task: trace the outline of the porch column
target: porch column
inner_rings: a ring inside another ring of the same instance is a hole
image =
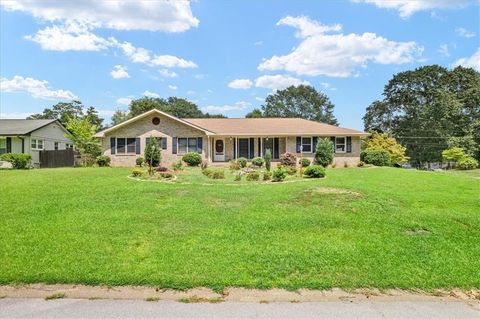
[[[263,137],[260,137],[260,146],[259,144],[260,150],[260,157],[264,158],[262,157],[264,156],[263,154]]]
[[[235,145],[236,143],[235,148],[235,158],[238,159],[238,152],[239,138],[237,137],[235,137]]]
[[[210,136],[207,135],[207,150],[206,159],[207,161],[211,161],[210,158]]]

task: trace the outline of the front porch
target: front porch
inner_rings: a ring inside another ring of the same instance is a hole
[[[253,159],[255,157],[264,157],[266,150],[270,149],[272,156],[272,161],[278,161],[281,155],[287,151],[287,137],[281,137],[259,136],[252,137],[242,136],[212,136],[208,138],[208,157],[212,163],[223,163],[243,157],[249,160]]]

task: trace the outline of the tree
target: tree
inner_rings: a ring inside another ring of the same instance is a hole
[[[329,165],[333,162],[334,154],[334,146],[330,139],[326,138],[319,138],[317,142],[314,158],[315,164],[321,165],[321,166],[325,167]]]
[[[74,145],[81,155],[83,165],[86,166],[94,163],[96,158],[101,152],[100,144],[94,136],[97,130],[96,126],[91,123],[87,118],[79,119],[81,118],[70,118],[66,125],[66,129],[70,132],[66,134],[66,137],[73,141]]]
[[[400,144],[392,137],[387,133],[380,133],[372,131],[370,136],[366,139],[363,145],[363,149],[372,149],[383,150],[387,151],[390,155],[390,162],[393,164],[402,164],[408,161],[410,159],[406,155],[406,148]]]
[[[297,86],[291,86],[283,90],[277,90],[275,94],[269,95],[266,99],[266,103],[262,107],[263,117],[298,117],[306,119],[334,125],[339,125],[333,114],[334,105],[333,105],[328,97],[322,92],[316,91],[314,87],[307,85],[301,85]]]
[[[145,164],[146,162],[149,167],[149,174],[152,175],[153,173],[153,168],[158,166],[161,162],[161,156],[160,149],[159,147],[157,138],[153,137],[150,137],[148,143],[145,148],[144,154],[145,160],[144,158]]]
[[[111,119],[113,125],[116,125],[121,123],[122,122],[126,121],[129,117],[128,111],[116,110],[112,116]]]
[[[253,110],[245,115],[245,118],[262,118],[263,116],[263,114],[261,110],[257,108],[254,108]]]
[[[470,68],[457,67],[453,71],[437,65],[431,65],[418,68],[412,71],[401,72],[393,76],[384,89],[384,100],[373,102],[367,109],[364,119],[365,128],[389,133],[399,142],[406,147],[408,155],[415,164],[430,162],[442,161],[441,151],[448,147],[460,144],[468,148],[467,153],[480,157],[480,133],[478,133],[480,126],[480,73]]]

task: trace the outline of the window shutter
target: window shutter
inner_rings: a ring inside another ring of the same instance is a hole
[[[166,150],[167,148],[167,139],[168,138],[164,137],[162,138],[161,139],[161,149]]]
[[[10,153],[12,152],[11,137],[6,137],[6,153]]]
[[[202,153],[203,145],[203,138],[201,137],[197,137],[197,151],[198,153]]]
[[[273,154],[273,158],[275,159],[279,159],[279,139],[277,136],[275,139],[274,137]]]
[[[258,154],[259,158],[261,155],[261,138],[258,138],[258,139],[257,143],[258,141],[257,147],[258,145]]]
[[[249,158],[252,159],[253,159],[255,155],[254,152],[254,138],[250,138],[249,141]]]
[[[312,138],[313,143],[312,148],[312,153],[315,153],[318,140],[318,138],[319,137],[315,136],[313,137]]]
[[[351,153],[352,151],[352,141],[350,136],[346,137],[346,151],[347,153]]]
[[[135,143],[135,152],[136,154],[140,154],[140,138],[137,137]]]
[[[333,137],[330,137],[330,139],[333,144],[334,154],[336,149],[335,144],[335,136],[331,136]]]
[[[115,137],[111,137],[110,140],[111,153],[112,155],[116,154],[116,139]]]
[[[300,152],[301,146],[301,137],[297,136],[296,139],[296,153],[300,153],[301,151]]]
[[[177,137],[173,137],[172,140],[172,154],[177,154]]]

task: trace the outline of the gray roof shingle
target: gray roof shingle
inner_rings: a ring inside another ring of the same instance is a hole
[[[0,135],[24,135],[36,130],[44,126],[56,121],[55,119],[41,119],[37,120],[15,119],[0,119]]]

